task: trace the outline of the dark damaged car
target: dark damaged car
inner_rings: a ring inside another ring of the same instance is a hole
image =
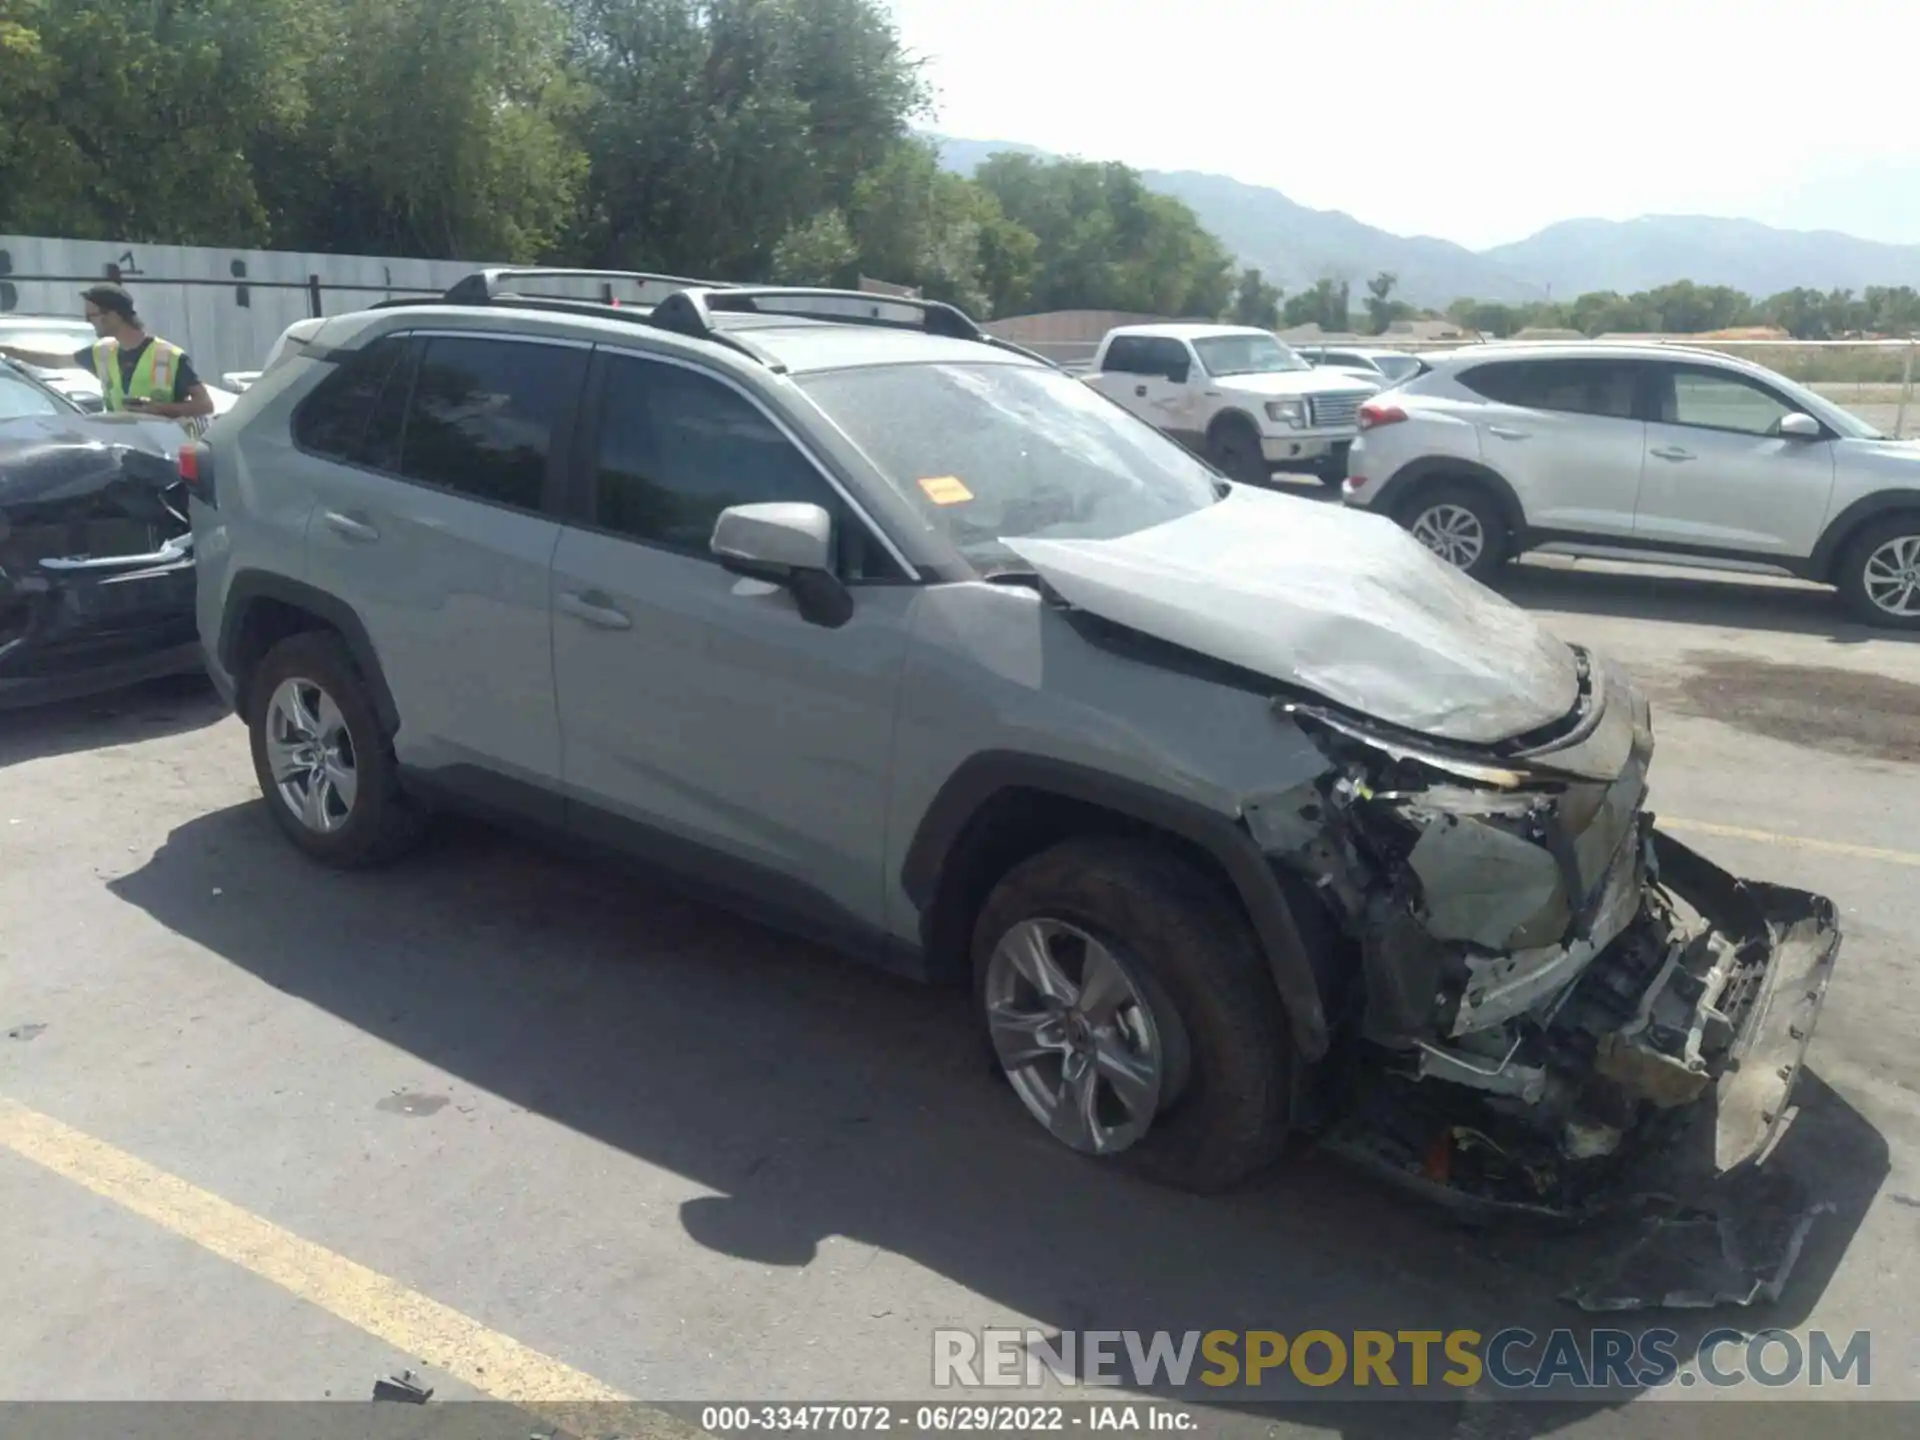
[[[162,676],[202,671],[194,614],[193,539],[177,453],[188,441],[183,429],[169,422],[92,416],[15,367],[0,361],[0,709],[42,704]]]
[[[740,290],[676,292],[653,309],[525,300],[478,276],[445,299],[331,319],[226,417],[196,500],[201,628],[216,681],[247,723],[266,804],[292,842],[321,862],[358,866],[398,855],[435,805],[469,806],[648,858],[748,909],[925,979],[968,984],[1000,1069],[1033,1119],[1070,1148],[1187,1188],[1228,1187],[1313,1137],[1401,1180],[1476,1207],[1581,1216],[1628,1185],[1633,1160],[1697,1121],[1722,1171],[1755,1162],[1778,1130],[1840,944],[1835,908],[1823,897],[1731,876],[1658,829],[1649,805],[1656,729],[1643,694],[1604,656],[1567,644],[1381,517],[1230,483],[1178,445],[1060,371],[983,336],[945,306]],[[864,324],[834,323],[830,304],[857,305]]]

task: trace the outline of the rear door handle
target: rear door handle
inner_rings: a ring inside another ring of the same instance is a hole
[[[1489,433],[1499,438],[1510,440],[1522,440],[1529,437],[1529,432],[1500,426],[1489,426]]]
[[[1669,446],[1653,449],[1650,453],[1655,456],[1662,459],[1676,462],[1689,461],[1696,458],[1693,453],[1676,446]]]
[[[624,612],[606,602],[608,598],[596,591],[584,592],[563,592],[558,599],[559,609],[595,627],[612,630],[631,629],[631,620]]]
[[[366,542],[376,541],[380,538],[378,530],[372,525],[348,515],[334,511],[326,511],[323,516],[326,524],[340,534],[350,539]]]

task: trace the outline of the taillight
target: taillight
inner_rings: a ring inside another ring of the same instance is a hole
[[[1372,401],[1362,405],[1359,410],[1357,420],[1359,430],[1366,430],[1407,420],[1407,413],[1397,405],[1384,402]]]
[[[215,498],[212,454],[205,442],[193,442],[182,447],[178,454],[177,467],[181,481],[188,494],[209,507],[215,507]]]
[[[1350,493],[1356,493],[1368,484],[1368,479],[1363,475],[1348,475],[1344,482],[1346,490]]]

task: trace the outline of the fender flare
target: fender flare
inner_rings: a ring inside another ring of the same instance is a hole
[[[221,668],[235,679],[237,697],[245,694],[236,653],[251,607],[260,600],[272,601],[308,613],[339,634],[368,685],[376,715],[389,736],[397,732],[400,723],[397,706],[364,623],[350,605],[327,592],[267,571],[241,570],[231,580],[222,617],[217,653]]]
[[[948,860],[964,843],[970,823],[999,795],[1019,791],[1095,807],[1191,844],[1216,862],[1246,911],[1287,1017],[1296,1054],[1307,1063],[1323,1058],[1331,1044],[1326,1008],[1312,962],[1284,890],[1269,861],[1239,819],[1141,783],[1053,758],[992,750],[972,755],[949,776],[924,814],[905,851],[900,870],[901,886],[920,914],[924,932],[942,898],[942,882]]]
[[[1906,512],[1920,513],[1920,489],[1876,491],[1853,502],[1826,526],[1807,563],[1808,578],[1830,582],[1837,579],[1835,571],[1847,547],[1861,528],[1884,515]]]

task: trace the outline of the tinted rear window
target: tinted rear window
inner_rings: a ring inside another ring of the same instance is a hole
[[[1497,402],[1527,408],[1628,420],[1633,416],[1637,372],[1632,364],[1612,359],[1497,362],[1476,366],[1461,373],[1460,382],[1472,391]]]
[[[402,475],[479,499],[530,511],[542,508],[549,459],[570,431],[589,352],[577,347],[486,338],[434,337],[427,342],[413,386],[402,446]]]
[[[390,336],[378,339],[350,359],[338,363],[296,410],[292,424],[293,439],[300,448],[326,457],[344,460],[357,460],[368,418],[381,392],[384,381],[405,349],[404,339]]]

